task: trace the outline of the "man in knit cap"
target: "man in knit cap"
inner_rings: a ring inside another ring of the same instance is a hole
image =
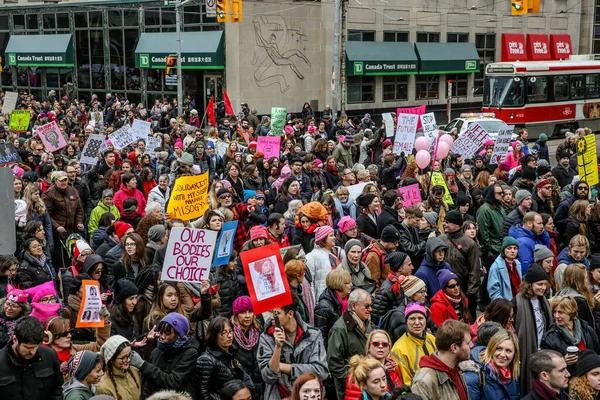
[[[388,253],[396,250],[400,239],[400,236],[397,229],[390,225],[391,226],[386,226],[382,232],[380,239],[372,243],[365,251],[366,257],[364,257],[364,262],[368,267],[371,274],[371,278],[377,282],[377,288],[387,279],[389,272],[389,265],[386,265],[384,260]]]
[[[406,277],[412,273],[413,268],[411,259],[407,254],[399,251],[395,251],[388,254],[384,259],[384,263],[389,266],[390,271],[386,279],[381,286],[373,301],[372,320],[377,324],[380,318],[384,316],[389,310],[399,305],[403,299],[403,294],[401,288],[402,277]]]
[[[522,223],[524,215],[531,210],[532,204],[532,194],[528,191],[523,189],[516,192],[515,197],[517,207],[507,215],[504,221],[502,233],[504,236],[508,235],[508,231],[514,224],[518,223]]]
[[[398,230],[400,238],[399,241],[400,248],[410,256],[413,264],[418,267],[425,256],[426,245],[424,240],[422,240],[417,229],[420,221],[423,217],[423,211],[417,206],[412,206],[405,209],[405,217],[401,224],[398,225]],[[433,232],[429,235],[436,236],[435,232]]]

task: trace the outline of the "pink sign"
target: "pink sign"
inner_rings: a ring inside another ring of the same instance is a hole
[[[37,128],[36,133],[42,141],[45,147],[48,152],[53,152],[58,150],[67,146],[67,142],[58,125],[58,124],[54,121]]]
[[[261,152],[264,153],[264,159],[267,160],[273,157],[279,158],[280,154],[280,144],[281,136],[259,136],[257,142],[257,152]]]
[[[426,105],[421,105],[421,106],[405,108],[397,108],[396,115],[398,115],[402,113],[405,114],[414,114],[421,115],[425,113],[426,111]],[[417,123],[417,129],[420,129],[422,126],[420,119]]]
[[[405,207],[409,207],[416,204],[420,203],[422,201],[418,183],[398,188],[397,190],[404,200],[403,205]]]

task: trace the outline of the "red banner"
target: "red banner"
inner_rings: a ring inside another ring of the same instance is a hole
[[[547,34],[527,34],[527,45],[528,59],[531,61],[546,61],[551,60],[549,39]]]
[[[502,34],[502,49],[501,60],[502,62],[521,61],[527,61],[525,34]]]
[[[420,115],[425,114],[426,110],[426,105],[422,105],[420,106],[404,108],[397,108],[396,114],[397,118],[400,113],[406,114],[413,114]],[[417,129],[423,128],[422,127],[422,123],[421,125],[420,117],[417,123]]]
[[[272,244],[240,253],[242,263],[250,296],[253,306],[255,315],[291,304],[292,298],[288,281],[286,276],[280,251],[276,242]]]
[[[231,102],[227,94],[226,89],[223,89],[223,95],[225,106],[225,111],[227,115],[235,115]]]
[[[571,39],[569,34],[550,34],[550,45],[551,59],[554,60],[568,59],[572,52],[572,48]]]
[[[210,100],[207,106],[206,113],[207,114],[210,125],[214,127],[217,127],[214,105],[214,96],[211,96]]]

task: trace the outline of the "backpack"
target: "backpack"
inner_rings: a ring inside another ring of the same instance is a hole
[[[361,260],[364,264],[368,254],[371,250],[377,254],[379,256],[380,260],[380,267],[382,270],[384,263],[384,256],[380,249],[374,246],[374,244],[371,244],[365,248],[362,255]]]

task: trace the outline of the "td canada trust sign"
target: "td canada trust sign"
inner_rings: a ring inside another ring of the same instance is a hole
[[[8,65],[13,66],[73,66],[73,62],[67,58],[65,53],[47,54],[37,54],[15,53],[7,53],[7,57]]]
[[[352,70],[347,71],[349,76],[359,76],[363,75],[367,76],[372,75],[391,75],[414,74],[418,73],[417,64],[416,62],[387,62],[383,61],[379,62],[368,61],[370,62],[362,61],[354,61],[352,66]]]

